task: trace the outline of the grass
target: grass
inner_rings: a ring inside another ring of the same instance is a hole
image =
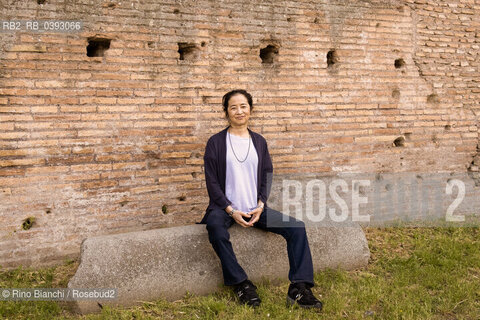
[[[478,227],[401,228],[393,227],[380,229],[369,227],[364,228],[371,252],[371,258],[368,266],[354,271],[326,270],[316,274],[314,292],[324,303],[324,310],[320,312],[285,307],[285,299],[288,283],[275,284],[265,281],[256,284],[263,304],[256,310],[238,305],[230,290],[223,288],[216,293],[204,297],[187,295],[181,300],[173,302],[162,300],[146,302],[139,306],[125,309],[104,307],[102,313],[83,316],[73,315],[59,302],[0,301],[0,319],[221,319],[225,318],[232,319],[479,319],[480,301],[480,233]],[[19,268],[12,270],[0,270],[0,288],[25,287],[66,287],[70,277],[76,272],[77,262],[69,261],[63,265],[52,268],[39,269]]]

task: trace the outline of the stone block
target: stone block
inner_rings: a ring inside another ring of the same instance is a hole
[[[205,225],[190,225],[86,238],[81,245],[81,261],[76,273],[68,284],[68,288],[116,288],[119,292],[116,300],[78,300],[72,303],[75,311],[81,313],[100,312],[99,304],[115,306],[129,306],[162,298],[172,301],[182,298],[187,292],[199,295],[204,295],[216,291],[223,283],[223,279],[220,262],[209,242]],[[254,228],[243,228],[234,224],[229,230],[233,247],[239,262],[253,281],[258,281],[263,277],[269,279],[287,279],[289,267],[285,239],[279,235]],[[368,262],[370,254],[365,236],[360,226],[321,225],[306,228],[313,259],[314,268],[317,272],[327,268],[339,268],[349,270],[365,266]]]

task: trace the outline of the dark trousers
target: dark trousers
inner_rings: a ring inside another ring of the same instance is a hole
[[[296,220],[292,217],[288,217],[289,221],[284,221],[282,213],[266,207],[254,227],[267,231],[279,234],[285,238],[287,243],[287,250],[290,268],[288,277],[291,282],[306,282],[313,286],[313,268],[312,259],[304,224],[301,220]],[[211,210],[206,218],[206,227],[208,231],[209,240],[213,247],[221,262],[222,269],[225,285],[235,285],[240,283],[248,278],[245,272],[239,264],[234,253],[230,239],[228,228],[236,222],[224,210],[218,209]]]

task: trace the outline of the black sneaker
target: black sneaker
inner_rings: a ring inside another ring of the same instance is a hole
[[[234,291],[238,298],[239,298],[239,302],[242,304],[246,304],[250,306],[256,307],[260,305],[261,301],[258,295],[257,294],[256,289],[257,287],[248,279],[235,286]]]
[[[317,299],[313,294],[310,288],[311,286],[306,283],[303,282],[299,283],[294,283],[290,284],[288,291],[287,298],[287,305],[291,306],[295,304],[303,308],[313,308],[321,310],[323,306],[322,302]]]

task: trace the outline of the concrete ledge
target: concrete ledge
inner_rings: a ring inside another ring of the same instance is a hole
[[[216,291],[223,282],[220,262],[209,242],[205,225],[184,226],[95,237],[84,240],[81,247],[81,261],[76,273],[68,284],[68,288],[118,288],[118,300],[78,300],[72,303],[74,311],[81,313],[97,312],[101,310],[98,304],[114,306],[129,306],[162,298],[173,301],[182,298],[187,291],[194,294],[203,295]],[[234,224],[229,230],[233,246],[239,262],[253,281],[266,277],[270,279],[280,278],[287,279],[289,267],[285,241],[281,236],[253,228],[246,229]],[[353,269],[367,265],[370,254],[363,230],[357,225],[348,227],[338,226],[306,227],[312,255],[315,271],[331,268]]]

